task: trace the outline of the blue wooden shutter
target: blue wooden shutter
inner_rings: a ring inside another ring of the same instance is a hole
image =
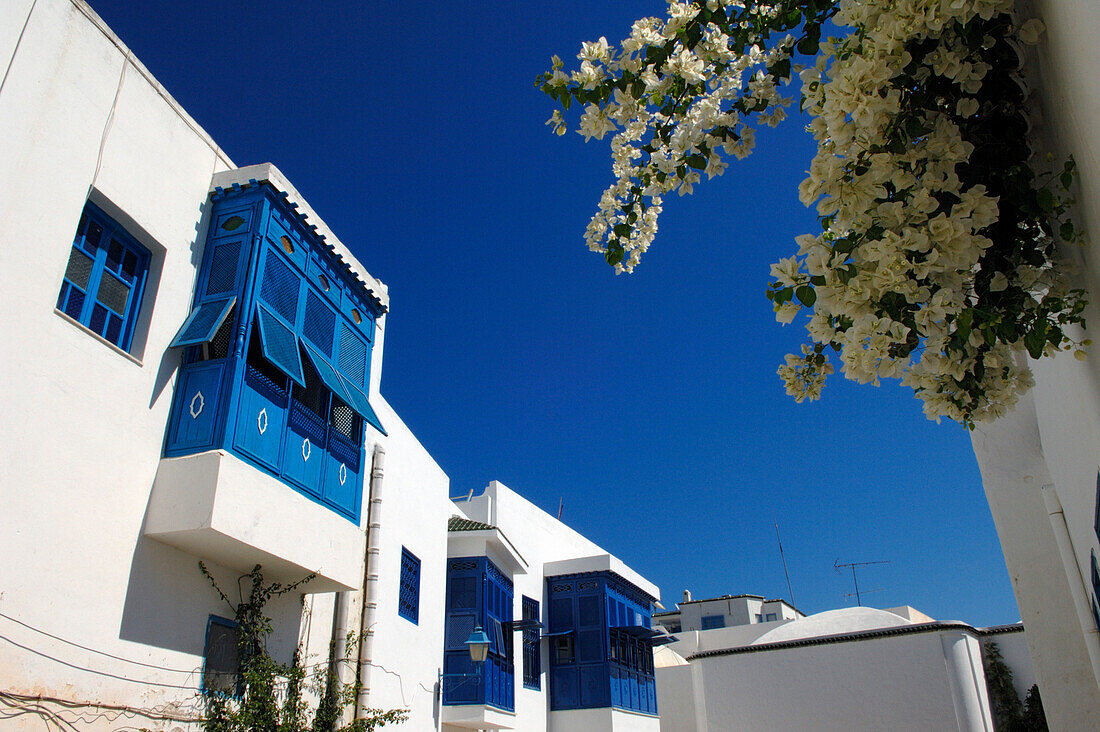
[[[236,303],[236,296],[228,299],[209,301],[198,306],[187,318],[168,347],[181,347],[206,343],[213,339],[218,330]]]

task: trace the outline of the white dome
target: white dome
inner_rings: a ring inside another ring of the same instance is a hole
[[[911,622],[891,612],[865,607],[853,607],[827,611],[788,622],[764,634],[755,640],[752,645],[787,641],[910,625]]]

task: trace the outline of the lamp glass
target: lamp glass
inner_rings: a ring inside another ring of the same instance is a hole
[[[485,661],[490,643],[489,638],[479,624],[474,630],[466,642],[472,662],[479,665]]]

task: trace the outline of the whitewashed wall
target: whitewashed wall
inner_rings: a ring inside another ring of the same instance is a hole
[[[943,631],[693,659],[689,666],[673,666],[657,669],[658,702],[662,709],[661,732],[716,732],[739,729],[762,729],[778,731],[819,730],[992,730],[982,673],[979,640],[966,633]]]
[[[0,64],[10,69],[0,93],[0,299],[5,375],[0,381],[0,498],[4,506],[4,530],[0,532],[0,614],[0,679],[6,691],[38,697],[63,718],[74,718],[49,699],[127,707],[80,726],[174,728],[194,717],[208,614],[233,617],[197,569],[198,558],[142,536],[143,522],[162,447],[179,358],[166,347],[189,312],[206,224],[207,192],[212,174],[234,165],[83,2],[66,0],[2,1],[0,5]],[[444,562],[446,554],[447,478],[379,394],[385,322],[382,318],[372,354],[371,393],[389,438],[368,431],[367,459],[377,438],[388,451],[380,551],[371,706],[410,708],[409,730],[435,727],[433,684],[441,660]],[[87,198],[101,206],[153,253],[148,281],[130,355],[121,352],[53,312],[78,220]],[[294,594],[268,604],[276,629],[270,647],[277,659],[288,661],[300,642],[312,664],[327,658],[335,596]],[[420,623],[415,625],[397,616],[396,597],[402,544],[422,559]],[[234,597],[239,573],[207,562],[220,584]],[[343,623],[354,630],[362,604],[354,597]],[[15,728],[40,729],[43,721],[30,714],[17,719]]]
[[[27,649],[0,642],[0,677],[8,691],[147,708],[178,702],[186,713],[193,709],[208,614],[231,615],[198,572],[195,558],[140,537],[145,507],[158,462],[172,394],[176,357],[165,348],[189,310],[210,174],[232,164],[186,116],[163,98],[142,67],[126,60],[126,50],[70,2],[39,0],[27,21],[30,2],[0,4],[4,67],[12,63],[0,96],[0,241],[0,300],[5,376],[0,382],[0,490],[5,508],[5,530],[0,533],[0,553],[9,559],[0,570],[0,612],[49,634],[149,666],[128,663],[72,646],[0,617],[4,635]],[[154,255],[130,358],[54,313],[54,307],[81,210],[89,197],[117,216]],[[276,651],[285,656],[297,629],[297,601],[290,598],[271,607],[276,619],[293,630],[274,640]],[[235,587],[235,575],[212,567],[224,587]],[[42,725],[32,717],[22,717],[31,729]],[[16,49],[12,29],[23,32]]]
[[[482,494],[468,501],[456,501],[455,505],[469,518],[499,527],[528,564],[526,574],[514,574],[514,598],[513,617],[522,618],[521,597],[525,595],[539,601],[544,624],[547,617],[545,581],[545,565],[551,562],[608,554],[605,550],[499,482],[493,481]],[[522,655],[516,652],[515,669],[516,688],[515,699],[517,730],[566,730],[576,732],[616,729],[629,730],[657,730],[657,721],[651,717],[615,710],[583,710],[550,713],[548,684],[549,652],[548,642],[543,641],[541,691],[522,688]],[[658,588],[623,565],[619,572],[647,592],[658,594]],[[520,647],[518,634],[516,648]]]
[[[1100,727],[1100,641],[1090,609],[1093,593],[1089,577],[1092,552],[1100,550],[1093,526],[1100,447],[1100,364],[1095,347],[1084,364],[1068,355],[1028,362],[1037,381],[1032,396],[1022,401],[1013,414],[975,431],[972,439],[1030,646],[1035,672],[1052,729],[1091,729]],[[1093,234],[1088,247],[1064,253],[1080,267],[1079,284],[1087,288],[1093,301],[1085,315],[1090,324],[1100,323],[1100,159],[1100,90],[1094,81],[1100,53],[1094,30],[1100,26],[1100,4],[1092,0],[1038,0],[1020,5],[1024,15],[1037,12],[1048,29],[1038,49],[1039,74],[1031,81],[1044,111],[1035,133],[1058,159],[1072,153],[1081,172],[1077,192],[1079,222]]]

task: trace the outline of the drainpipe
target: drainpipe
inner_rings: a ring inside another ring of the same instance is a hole
[[[363,592],[360,622],[359,649],[357,672],[360,688],[356,702],[354,719],[359,721],[369,706],[371,665],[374,634],[373,626],[377,604],[378,582],[377,563],[380,550],[380,535],[382,492],[384,472],[385,449],[377,443],[374,448],[370,483],[363,585]]]
[[[1091,629],[1094,625],[1084,577],[1079,566],[1065,519],[1063,507],[1053,484],[1042,486],[1042,494],[1063,563],[1067,571],[1067,579],[1081,629]],[[1085,644],[1095,676],[1100,679],[1100,646],[1097,642],[1097,636],[1095,632],[1085,631]]]

